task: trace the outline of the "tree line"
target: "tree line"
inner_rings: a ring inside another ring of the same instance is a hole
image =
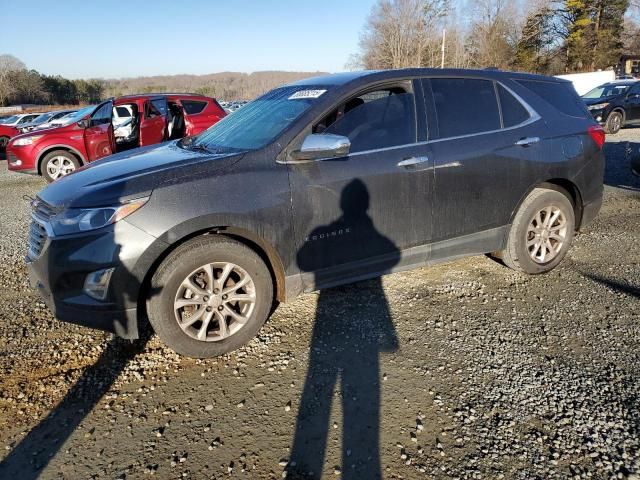
[[[106,81],[97,79],[86,80],[82,79],[69,80],[60,76],[43,75],[35,70],[28,69],[22,61],[11,55],[3,54],[0,58],[0,106],[19,104],[40,104],[63,105],[74,105],[98,102],[104,95]]]
[[[462,13],[460,3],[449,0],[377,0],[361,34],[360,51],[352,56],[349,64],[351,68],[369,68],[439,67],[470,68],[492,67],[552,75],[612,68],[617,64],[624,51],[640,54],[640,27],[637,21],[640,3],[636,0],[534,0],[530,2],[507,0],[477,0],[467,3]],[[443,30],[445,48],[443,61]]]

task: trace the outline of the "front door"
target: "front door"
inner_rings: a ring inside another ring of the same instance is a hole
[[[85,145],[89,161],[93,161],[106,156],[110,155],[115,152],[114,147],[115,143],[112,124],[112,111],[113,105],[111,101],[107,101],[99,106],[91,116],[89,120],[89,124],[84,133]]]
[[[635,123],[640,121],[640,82],[631,87],[626,97],[625,104],[626,120],[630,121]]]
[[[357,95],[342,104],[312,127],[312,132],[347,136],[351,142],[350,154],[344,158],[289,165],[298,265],[302,273],[304,288],[308,290],[326,287],[349,280],[363,279],[425,262],[427,257],[425,247],[431,236],[431,199],[433,170],[425,154],[424,133],[418,130],[416,117],[424,110],[419,103],[417,109],[411,81],[392,88],[383,88]]]
[[[167,112],[168,108],[166,98],[162,97],[146,100],[144,107],[144,112],[140,128],[140,146],[150,145],[162,142],[166,138]]]

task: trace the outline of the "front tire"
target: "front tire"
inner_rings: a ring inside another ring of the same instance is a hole
[[[615,111],[608,116],[604,126],[605,133],[610,134],[614,134],[618,133],[621,128],[622,128],[624,119],[622,113]]]
[[[65,150],[56,150],[45,155],[41,162],[41,173],[48,183],[50,183],[71,173],[82,165],[75,155]]]
[[[268,268],[259,256],[247,246],[232,239],[215,235],[207,235],[192,240],[180,246],[165,259],[153,276],[147,306],[149,320],[156,333],[164,343],[179,354],[196,358],[205,358],[217,356],[233,351],[251,340],[258,332],[270,314],[273,303],[273,282]]]
[[[498,255],[506,265],[515,270],[529,274],[536,274],[545,273],[553,269],[560,263],[567,253],[573,238],[575,229],[575,221],[574,208],[568,197],[559,191],[543,188],[535,188],[524,201],[520,207],[514,219],[508,236],[506,248]]]
[[[5,136],[0,136],[0,151],[5,151],[7,146],[10,139],[9,137]]]

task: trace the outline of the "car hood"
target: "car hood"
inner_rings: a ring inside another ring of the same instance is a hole
[[[137,149],[119,153],[94,162],[79,169],[75,172],[54,182],[46,187],[38,194],[39,198],[56,208],[82,208],[112,205],[136,198],[147,196],[159,185],[180,178],[194,175],[200,177],[234,163],[242,158],[243,153],[232,153],[216,154],[187,150],[178,146],[176,141]]]
[[[604,97],[592,99],[583,98],[583,100],[587,106],[609,102],[618,97],[615,95],[613,96]]]

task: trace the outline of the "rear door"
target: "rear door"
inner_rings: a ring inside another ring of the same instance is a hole
[[[529,186],[530,176],[526,174],[540,157],[540,138],[544,136],[544,126],[537,115],[518,99],[514,93],[493,80],[472,78],[433,78],[422,81],[433,125],[437,133],[436,139],[430,143],[430,157],[434,163],[435,190],[433,216],[434,241],[441,243],[432,245],[432,258],[487,252],[502,237],[512,212]]]
[[[89,161],[93,161],[106,156],[110,155],[115,152],[115,143],[112,124],[112,110],[113,106],[112,101],[107,101],[100,105],[91,116],[89,120],[89,126],[85,129],[84,134],[85,145]]]
[[[145,102],[143,116],[140,128],[140,146],[150,145],[162,142],[166,137],[167,113],[168,109],[167,102],[165,97],[156,97]]]

